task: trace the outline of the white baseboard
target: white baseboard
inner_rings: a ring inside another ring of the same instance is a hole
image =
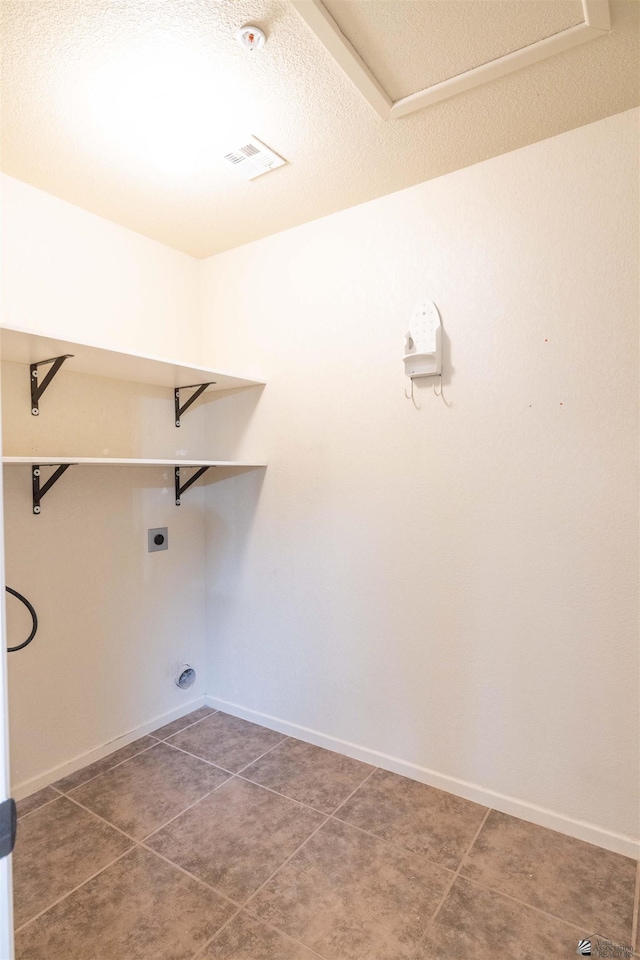
[[[511,796],[505,795],[389,755],[320,732],[246,707],[207,695],[203,701],[210,706],[228,713],[266,726],[279,732],[367,763],[429,785],[521,819],[587,842],[634,859],[640,859],[640,840],[628,836],[617,834],[591,823],[575,819]]]
[[[110,754],[136,740],[206,704],[206,698],[202,695],[189,703],[157,716],[139,727],[113,740],[46,771],[40,775],[12,786],[12,796],[16,801],[20,800],[57,781]]]
[[[640,859],[640,840],[614,833],[589,822],[578,820],[514,797],[502,794],[375,750],[337,738],[289,721],[211,696],[200,696],[189,703],[154,718],[134,730],[26,781],[13,785],[11,794],[16,800],[20,800],[102,758],[205,704],[233,715],[256,722],[285,734],[429,785],[522,819],[596,845],[608,850],[636,859]]]

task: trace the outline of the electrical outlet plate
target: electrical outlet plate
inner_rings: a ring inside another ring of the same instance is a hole
[[[148,552],[155,552],[169,549],[168,548],[168,528],[164,527],[165,528],[154,528],[148,530]]]

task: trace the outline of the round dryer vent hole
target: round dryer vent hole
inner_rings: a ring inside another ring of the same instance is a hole
[[[196,670],[187,664],[183,664],[179,669],[179,672],[176,681],[177,686],[182,689],[186,689],[190,687],[195,683],[196,677]]]

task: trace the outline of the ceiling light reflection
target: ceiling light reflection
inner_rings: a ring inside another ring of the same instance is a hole
[[[196,173],[216,162],[220,145],[233,141],[254,126],[251,104],[237,83],[232,83],[223,65],[197,51],[157,42],[152,45],[132,49],[105,63],[94,75],[88,86],[89,105],[93,121],[109,144],[162,171],[174,174]]]

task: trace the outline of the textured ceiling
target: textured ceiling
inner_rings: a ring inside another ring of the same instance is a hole
[[[634,0],[611,2],[612,32],[606,36],[401,119],[382,122],[286,0],[2,0],[2,169],[8,174],[169,245],[202,257],[434,177],[624,110],[638,104],[638,3]],[[475,31],[466,32],[457,0],[415,4],[405,0],[341,0],[358,19],[405,23],[435,7],[437,28],[422,31],[409,45],[405,64],[391,64],[395,83],[414,82],[415,70],[448,70],[485,58]],[[501,44],[572,19],[574,4],[552,0],[475,0],[491,20],[497,9],[514,11],[500,27],[500,42],[487,30],[487,56],[502,52]],[[289,164],[250,183],[242,180],[218,158],[223,149],[237,144],[251,133],[287,159]],[[267,45],[256,54],[246,54],[235,42],[235,31],[248,21],[262,26],[268,33]],[[515,27],[516,6],[526,12],[521,25]],[[542,8],[537,22],[530,20],[533,9]]]
[[[387,93],[394,101],[552,35],[584,21],[581,0],[443,0],[371,0],[364,2],[349,0],[324,0],[324,5]]]

